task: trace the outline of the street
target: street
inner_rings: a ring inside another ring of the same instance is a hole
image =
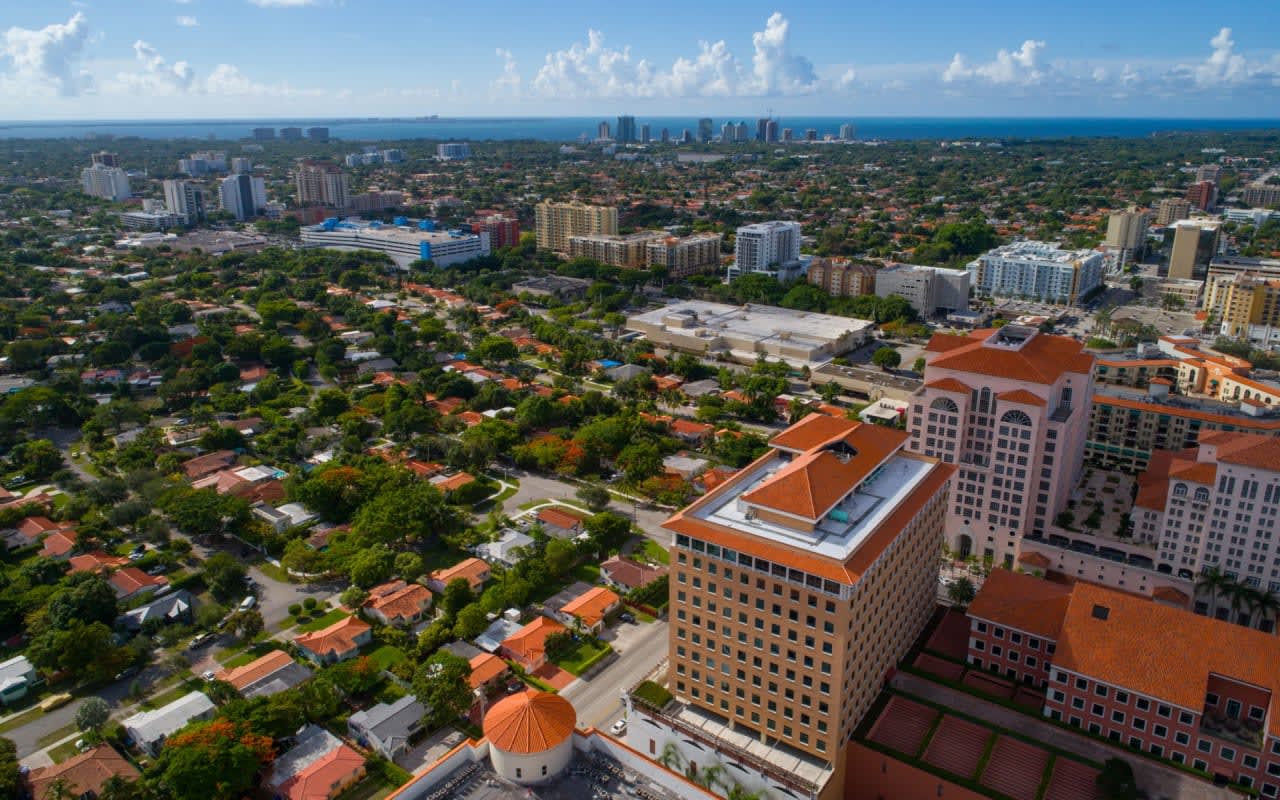
[[[639,634],[620,646],[618,658],[588,679],[578,679],[560,693],[572,703],[576,711],[579,728],[597,727],[606,730],[619,715],[622,708],[621,692],[628,690],[648,676],[667,656],[668,623],[661,620],[644,626]]]
[[[504,513],[508,516],[516,516],[522,505],[540,500],[567,500],[580,503],[575,497],[576,486],[556,479],[519,470],[509,470],[504,472],[519,481],[517,493],[503,502]],[[632,504],[615,498],[610,505],[610,509],[627,517],[634,517],[637,525],[646,537],[665,547],[670,547],[671,535],[659,526],[671,516],[671,512]],[[499,471],[498,476],[505,474]]]

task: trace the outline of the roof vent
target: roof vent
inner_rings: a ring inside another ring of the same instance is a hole
[[[1092,609],[1092,617],[1096,619],[1104,621],[1108,619],[1110,610],[1109,607],[1095,604]]]

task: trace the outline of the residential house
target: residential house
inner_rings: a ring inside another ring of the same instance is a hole
[[[373,587],[363,607],[367,613],[385,625],[407,625],[420,621],[432,604],[432,593],[420,584],[397,580]]]
[[[446,493],[460,489],[475,482],[476,478],[466,472],[459,472],[449,476],[438,475],[429,479],[430,484],[443,493]]]
[[[60,560],[67,559],[76,547],[76,535],[74,527],[67,527],[55,531],[49,534],[44,538],[42,548],[38,554],[43,557]]]
[[[118,618],[117,625],[131,631],[140,631],[150,623],[169,624],[173,623],[190,624],[193,620],[194,597],[184,588],[126,612]]]
[[[121,556],[113,556],[101,550],[74,556],[69,559],[70,573],[86,572],[105,573],[113,569],[124,566],[130,563],[127,557]]]
[[[10,550],[36,545],[45,536],[59,530],[62,526],[43,516],[29,516],[19,521],[14,529],[5,532],[4,537]]]
[[[582,515],[558,506],[549,506],[539,509],[536,513],[535,518],[547,534],[559,538],[571,538],[583,532],[584,519]]]
[[[123,720],[122,724],[130,742],[148,755],[157,756],[166,738],[192,722],[205,720],[213,717],[217,706],[202,692],[192,692],[159,708],[137,713]]]
[[[605,374],[611,379],[616,382],[621,382],[641,377],[647,376],[651,373],[649,369],[636,365],[625,364],[605,370]]]
[[[272,695],[293,688],[309,679],[314,673],[310,668],[297,662],[284,650],[274,650],[246,664],[232,669],[223,669],[214,677],[231,685],[245,698]]]
[[[677,419],[669,426],[672,435],[689,444],[699,447],[709,444],[714,434],[714,426],[683,419]]]
[[[602,587],[593,587],[572,600],[560,609],[559,616],[561,620],[593,635],[599,635],[603,628],[607,616],[617,610],[621,604],[621,598],[612,590]]]
[[[371,626],[355,617],[346,617],[324,628],[300,635],[293,640],[307,657],[322,665],[336,663],[348,660],[357,656],[360,647],[369,643],[372,639]]]
[[[370,749],[393,761],[408,749],[410,738],[421,729],[423,719],[428,709],[411,695],[407,695],[392,703],[381,703],[351,715],[348,721],[348,734],[360,745]]]
[[[11,705],[25,696],[38,679],[36,671],[26,656],[20,655],[0,663],[0,700],[6,705]]]
[[[305,526],[312,523],[318,519],[317,515],[307,509],[301,503],[288,503],[275,507],[262,502],[253,506],[251,510],[254,515],[268,524],[279,533],[292,528]]]
[[[168,579],[163,576],[150,576],[137,567],[127,566],[116,571],[108,579],[119,600],[126,600],[150,592],[154,592],[169,585]]]
[[[667,568],[663,566],[648,565],[623,556],[614,556],[600,564],[602,580],[616,589],[628,591],[642,587],[667,574]]]
[[[499,684],[510,672],[510,666],[499,657],[489,653],[481,653],[470,658],[471,671],[469,677],[469,682],[473,692],[480,689],[489,689]]]
[[[500,652],[504,642],[521,630],[522,626],[518,621],[518,616],[514,619],[510,619],[504,616],[496,619],[490,624],[488,628],[473,640],[476,646],[485,652],[492,653]]]
[[[718,395],[722,390],[719,381],[715,379],[704,379],[683,384],[679,390],[687,397],[692,400],[696,400],[701,397],[709,395]]]
[[[448,568],[431,572],[427,586],[434,592],[443,592],[445,587],[451,582],[459,578],[467,580],[473,591],[479,591],[490,578],[491,574],[489,566],[483,561],[477,558],[468,558],[457,564]]]
[[[481,543],[475,547],[476,555],[490,564],[499,564],[508,568],[514,567],[528,553],[535,543],[533,538],[521,532],[508,528],[502,530],[497,541]]]
[[[314,725],[309,725],[297,737],[295,745],[276,759],[264,784],[271,796],[279,800],[331,800],[363,779],[366,773],[366,762],[362,755],[326,730]]]
[[[545,642],[548,636],[555,633],[567,632],[567,628],[556,620],[543,616],[539,616],[503,641],[500,652],[504,656],[521,664],[523,668],[530,672],[535,671],[547,663]]]
[[[222,450],[195,457],[186,461],[181,465],[185,476],[190,481],[198,480],[216,472],[226,469],[235,464],[236,454],[229,450]]]
[[[140,772],[109,744],[102,744],[60,763],[34,769],[25,776],[31,797],[39,800],[55,797],[52,787],[56,784],[63,787],[68,793],[61,796],[83,800],[97,797],[109,779],[115,776],[131,783],[141,777]]]

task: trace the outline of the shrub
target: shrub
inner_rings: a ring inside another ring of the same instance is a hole
[[[287,609],[288,613],[292,616],[296,617],[300,614],[302,610],[302,606],[296,603],[289,605]]]
[[[306,597],[303,602],[303,606],[309,611],[314,610],[318,606],[318,602],[316,598],[312,597]]]

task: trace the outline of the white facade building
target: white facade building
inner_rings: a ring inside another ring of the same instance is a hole
[[[169,212],[181,216],[188,225],[200,220],[204,214],[203,194],[200,188],[188,181],[182,180],[165,180],[163,185],[165,198],[165,206]]]
[[[974,288],[981,293],[994,296],[1027,298],[1049,303],[1073,304],[1093,289],[1101,285],[1105,261],[1103,254],[1085,249],[1071,251],[1063,250],[1055,243],[1024,241],[999,247],[970,262],[968,268]]]
[[[265,180],[261,177],[240,174],[228,176],[221,181],[219,188],[220,208],[233,214],[239,222],[257,216],[257,210],[266,206]]]
[[[127,173],[119,167],[110,167],[100,164],[96,164],[83,170],[81,174],[83,192],[92,196],[110,200],[118,201],[126,199],[132,195]]]
[[[437,158],[441,160],[464,160],[471,157],[471,148],[469,143],[439,143],[437,146]]]
[[[968,310],[971,277],[969,271],[905,264],[894,264],[875,272],[875,292],[878,297],[897,295],[906,299],[917,313],[926,318],[936,315]]]
[[[801,225],[797,222],[783,221],[771,221],[743,226],[736,230],[735,263],[729,270],[730,279],[750,273],[764,273],[772,275],[783,281],[794,279],[800,272]]]
[[[429,221],[419,222],[417,228],[409,225],[388,225],[358,221],[342,221],[332,218],[320,224],[303,228],[300,233],[304,247],[324,247],[348,251],[369,250],[386,253],[401,270],[408,270],[413,262],[420,260],[433,262],[437,267],[446,267],[490,254],[489,233],[471,234],[457,231],[441,232],[435,230]]]

